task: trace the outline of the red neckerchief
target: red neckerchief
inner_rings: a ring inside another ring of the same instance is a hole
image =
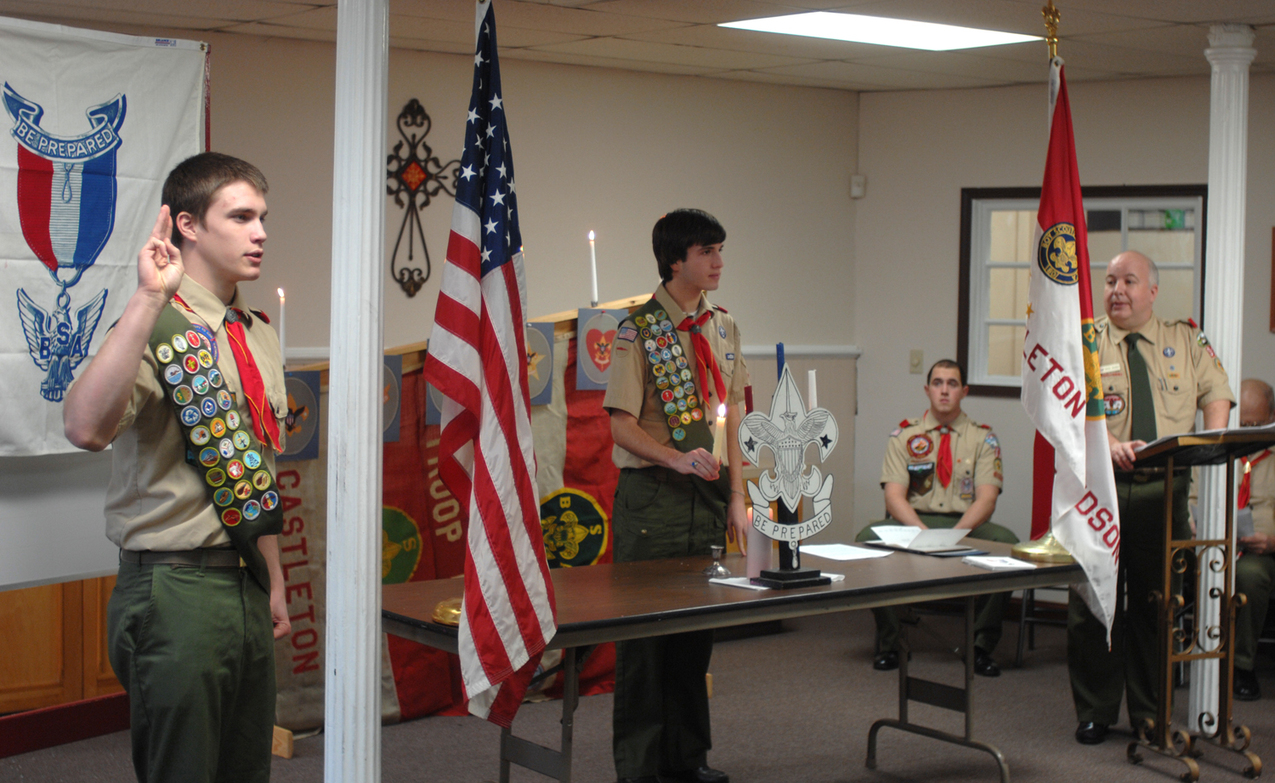
[[[1248,457],[1243,457],[1244,471],[1238,494],[1238,507],[1243,508],[1247,507],[1251,498],[1251,468],[1271,455],[1271,450],[1267,449],[1255,459],[1251,459]]]
[[[712,310],[708,309],[697,318],[689,315],[677,326],[679,331],[688,331],[696,357],[699,387],[707,404],[707,373],[711,372],[719,404],[725,403],[726,389],[717,360],[702,332],[702,326],[712,317]]]

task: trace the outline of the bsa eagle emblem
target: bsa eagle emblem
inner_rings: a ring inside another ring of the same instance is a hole
[[[1055,282],[1064,285],[1075,285],[1079,280],[1079,270],[1076,251],[1075,227],[1071,224],[1063,222],[1051,227],[1042,234],[1038,249],[1038,264],[1042,272]]]
[[[747,484],[754,511],[753,526],[774,540],[797,541],[811,537],[831,523],[831,499],[833,476],[823,477],[818,467],[805,465],[805,452],[809,445],[816,443],[821,461],[825,461],[837,443],[838,430],[835,420],[828,410],[820,408],[807,411],[789,368],[786,364],[768,416],[759,412],[749,413],[740,424],[739,438],[744,458],[759,466],[762,447],[769,448],[774,456],[773,470],[762,472],[758,482]],[[796,523],[779,523],[771,518],[770,502],[781,498],[789,509],[797,509],[802,496],[813,498],[813,516]]]
[[[127,112],[124,94],[86,111],[90,129],[78,136],[57,136],[42,129],[43,107],[21,96],[6,82],[3,93],[4,106],[15,123],[11,132],[17,143],[18,173],[17,200],[23,235],[28,246],[47,269],[58,289],[52,314],[38,305],[24,289],[17,289],[18,311],[31,358],[47,374],[41,385],[41,396],[52,402],[60,402],[77,366],[86,358],[109,292],[105,288],[72,313],[69,289],[76,285],[104,248],[113,231],[117,193],[116,154],[121,142],[119,132]]]

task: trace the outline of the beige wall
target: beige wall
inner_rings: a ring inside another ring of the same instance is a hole
[[[859,415],[856,454],[856,514],[860,525],[882,513],[877,480],[886,437],[901,418],[919,415],[925,408],[921,376],[908,374],[908,349],[923,349],[926,365],[956,352],[960,188],[965,187],[1040,186],[1046,141],[1046,93],[1041,87],[863,94],[860,105],[860,169],[868,178],[867,197],[857,203],[855,341],[864,351],[859,363]],[[1207,182],[1209,83],[1205,78],[1070,84],[1079,169],[1085,185],[1120,185],[1202,183]],[[1275,163],[1275,142],[1265,130],[1275,118],[1275,79],[1263,75],[1252,80],[1245,311],[1244,374],[1275,379],[1275,340],[1269,331],[1270,231],[1275,222],[1275,189],[1269,173]],[[1032,430],[1017,399],[968,398],[965,407],[971,416],[996,428],[1005,454],[1005,490],[995,519],[1025,537],[1029,529]]]

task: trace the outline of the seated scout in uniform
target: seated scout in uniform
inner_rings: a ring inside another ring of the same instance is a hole
[[[1235,630],[1234,665],[1234,695],[1237,700],[1252,701],[1260,698],[1260,689],[1254,669],[1258,641],[1264,625],[1272,591],[1275,586],[1275,463],[1271,449],[1241,459],[1243,471],[1237,504],[1241,511],[1248,509],[1252,516],[1253,534],[1239,539],[1240,551],[1235,562],[1235,592],[1246,594],[1247,600],[1237,613]],[[1269,384],[1255,379],[1244,379],[1241,384],[1240,405],[1240,424],[1245,427],[1263,426],[1275,421],[1275,394]]]
[[[899,525],[970,530],[967,537],[1013,544],[1019,539],[1007,529],[990,521],[1003,483],[1000,446],[991,428],[972,421],[961,409],[961,401],[968,393],[962,366],[944,358],[930,367],[925,390],[931,406],[922,418],[904,421],[889,437],[881,477],[888,519],[874,523],[859,533],[857,541],[876,540],[873,525]],[[975,673],[989,677],[999,676],[1001,670],[991,655],[1001,636],[1001,625],[1009,593],[982,596],[978,599],[975,635]],[[899,666],[898,649],[900,622],[895,608],[872,609],[877,624],[875,670],[893,670]]]
[[[107,537],[121,549],[118,579],[107,607],[110,664],[130,698],[132,759],[139,782],[268,783],[275,708],[274,641],[290,631],[276,536],[282,526],[282,509],[274,478],[274,455],[282,450],[281,423],[287,409],[279,339],[262,314],[247,309],[237,283],[258,279],[264,254],[267,181],[255,166],[223,154],[206,153],[184,160],[168,175],[156,227],[138,256],[138,287],[90,364],[68,391],[64,408],[65,434],[75,446],[95,452],[113,444],[112,475],[105,508]]]

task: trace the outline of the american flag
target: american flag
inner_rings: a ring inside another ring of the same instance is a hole
[[[446,397],[441,418],[440,474],[449,489],[466,507],[468,533],[459,644],[463,684],[470,712],[507,728],[511,723],[545,647],[557,629],[554,595],[543,548],[533,454],[524,329],[526,295],[512,158],[499,77],[494,13],[489,0],[477,4],[477,42],[473,85],[452,225],[433,330],[424,370],[425,379]]]

